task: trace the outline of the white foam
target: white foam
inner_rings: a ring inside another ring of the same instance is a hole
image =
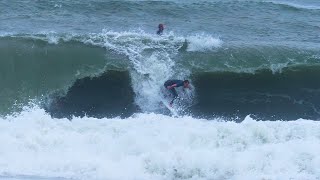
[[[270,67],[271,70],[273,74],[278,73],[282,73],[283,69],[288,67],[289,63],[293,61],[294,60],[290,60],[289,58],[289,61],[282,63],[271,64]]]
[[[0,176],[37,177],[55,177],[81,179],[207,179],[316,179],[320,177],[320,157],[319,153],[320,143],[320,123],[315,121],[301,120],[289,122],[270,122],[256,121],[248,116],[242,123],[225,122],[214,120],[210,121],[188,117],[174,118],[156,114],[138,114],[133,117],[125,119],[115,119],[75,118],[70,121],[66,119],[53,119],[41,109],[35,108],[23,111],[20,115],[7,117],[0,120]]]
[[[61,8],[62,6],[62,4],[55,4],[54,7],[57,8]]]
[[[199,35],[195,35],[187,37],[187,41],[189,42],[187,49],[187,51],[198,51],[202,52],[210,50],[213,50],[221,46],[223,42],[218,38],[214,38],[213,36],[209,35],[201,34],[197,34]]]
[[[16,33],[10,32],[0,32],[0,37],[7,37],[8,36],[9,37],[15,34]]]

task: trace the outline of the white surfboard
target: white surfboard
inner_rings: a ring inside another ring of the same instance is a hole
[[[163,99],[161,101],[164,106],[171,112],[172,116],[176,117],[180,116],[179,115],[177,111],[174,107],[171,107],[167,101]]]

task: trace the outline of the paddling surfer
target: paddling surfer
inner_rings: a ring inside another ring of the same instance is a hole
[[[162,35],[163,34],[164,26],[163,24],[159,24],[158,27],[157,35],[158,33],[158,35]]]

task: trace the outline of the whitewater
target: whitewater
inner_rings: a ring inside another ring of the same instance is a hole
[[[2,118],[0,122],[0,140],[1,144],[0,155],[0,178],[7,179],[134,179],[287,179],[320,179],[320,158],[319,154],[320,142],[320,124],[314,121],[301,119],[294,121],[258,121],[248,116],[240,123],[225,121],[221,118],[209,121],[205,119],[199,119],[188,116],[176,118],[152,113],[137,114],[129,118],[123,119],[116,118],[110,119],[105,118],[99,119],[86,117],[80,118],[74,117],[70,120],[66,119],[54,119],[43,110],[37,107],[25,109],[22,113]]]

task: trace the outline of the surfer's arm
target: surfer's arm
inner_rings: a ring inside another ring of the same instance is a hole
[[[177,86],[177,84],[174,84],[170,86],[167,86],[167,89],[171,89]]]

